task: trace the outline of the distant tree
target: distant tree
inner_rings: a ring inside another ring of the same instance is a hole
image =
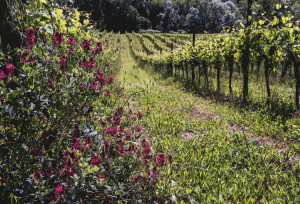
[[[212,0],[209,6],[211,13],[210,20],[210,24],[211,28],[218,30],[216,31],[220,30],[220,26],[224,24],[233,23],[234,18],[235,20],[235,15],[236,5],[229,1],[225,2],[223,2],[220,0]]]
[[[187,13],[186,20],[186,25],[188,29],[189,32],[194,33],[199,32],[200,28],[200,23],[199,10],[197,8],[191,7],[188,14]]]
[[[178,10],[175,9],[171,0],[169,0],[165,2],[163,12],[159,14],[159,16],[161,19],[160,24],[159,22],[158,29],[159,29],[164,32],[171,30],[177,31],[179,26],[178,21],[179,23],[180,17],[178,14]]]
[[[206,29],[206,25],[209,21],[210,12],[209,7],[209,1],[205,0],[199,0],[197,10],[198,8],[199,13],[200,23],[199,28],[201,31],[205,31]]]

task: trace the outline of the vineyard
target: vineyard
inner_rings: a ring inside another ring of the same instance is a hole
[[[24,7],[13,7],[11,15],[14,19],[14,33],[19,32],[21,40],[15,48],[2,39],[6,36],[1,34],[0,68],[0,203],[299,203],[300,151],[300,126],[299,95],[300,26],[289,14],[270,20],[261,20],[248,26],[216,34],[180,34],[139,32],[123,33],[98,30],[93,22],[89,22],[89,14],[70,7],[64,7],[45,0],[38,0]],[[277,4],[275,13],[282,7]]]

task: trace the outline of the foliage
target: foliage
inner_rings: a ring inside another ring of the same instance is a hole
[[[79,13],[76,9],[62,10],[67,9],[45,1],[33,1],[26,9],[25,15],[20,17],[28,20],[17,25],[26,32],[26,39],[22,43],[20,49],[6,53],[1,52],[1,58],[4,62],[0,66],[0,90],[1,96],[0,111],[0,181],[1,203],[34,203],[38,202],[55,203],[84,202],[91,203],[96,202],[105,203],[118,201],[151,200],[156,198],[153,189],[166,162],[165,155],[155,153],[144,136],[142,122],[143,114],[139,112],[132,112],[122,87],[113,83],[113,78],[105,75],[116,72],[114,67],[119,53],[111,49],[110,43],[102,47],[99,34],[88,22],[84,21],[82,25],[79,21]],[[17,55],[20,61],[15,68],[12,59],[12,55]],[[63,14],[68,11],[68,15]]]

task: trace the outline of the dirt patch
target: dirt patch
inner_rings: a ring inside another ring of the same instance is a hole
[[[195,132],[188,130],[186,130],[182,132],[182,136],[183,140],[193,139],[196,135],[196,133],[193,133]]]

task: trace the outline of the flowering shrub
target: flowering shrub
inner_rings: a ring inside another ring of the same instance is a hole
[[[61,29],[50,36],[47,28],[28,29],[25,40],[19,50],[20,63],[13,62],[11,56],[3,54],[7,60],[5,64],[0,65],[0,151],[1,155],[0,176],[0,201],[6,203],[13,199],[21,203],[43,202],[48,203],[67,203],[76,201],[91,202],[96,201],[106,203],[116,201],[132,201],[138,199],[148,200],[155,199],[155,193],[153,189],[158,180],[159,171],[164,165],[161,161],[162,156],[156,157],[148,142],[143,136],[143,129],[141,123],[142,117],[141,113],[134,114],[121,106],[116,106],[114,102],[121,100],[123,89],[113,83],[113,77],[105,75],[104,70],[113,69],[113,64],[115,57],[112,52],[106,52],[95,38],[84,39],[85,35],[65,33]],[[14,73],[17,68],[20,74]]]

